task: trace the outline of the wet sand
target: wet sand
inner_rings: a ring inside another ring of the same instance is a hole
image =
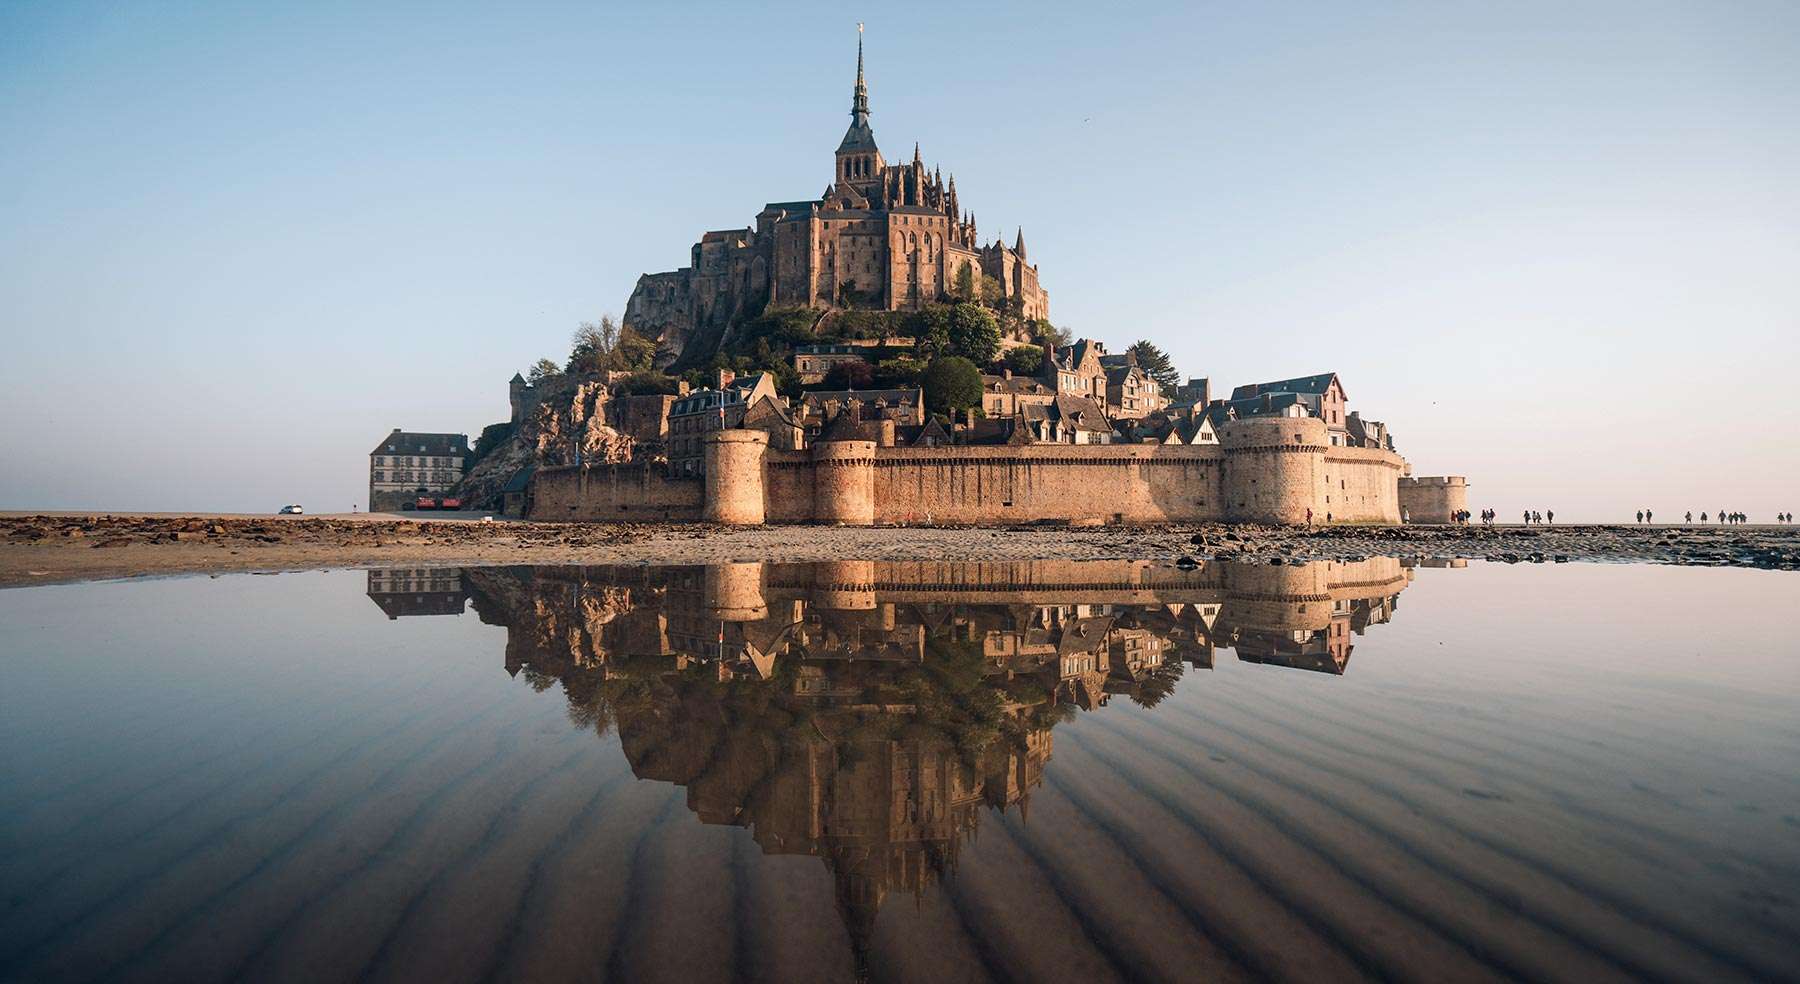
[[[1800,570],[1800,526],[1480,526],[1339,527],[1307,529],[1243,525],[967,528],[723,527],[683,524],[565,524],[474,521],[474,517],[414,519],[382,515],[307,517],[147,514],[0,514],[0,586],[196,573],[353,568],[609,563],[709,563],[735,560],[802,561],[857,559],[1233,559],[1278,562],[1395,556],[1425,560],[1484,559],[1508,562],[1630,562]]]

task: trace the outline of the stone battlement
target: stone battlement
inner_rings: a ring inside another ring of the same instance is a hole
[[[1403,458],[1385,450],[1331,446],[1322,423],[1310,417],[1234,421],[1225,427],[1220,445],[1067,445],[884,447],[865,440],[823,441],[804,451],[773,450],[762,431],[722,430],[705,435],[705,480],[667,477],[653,470],[612,467],[542,470],[535,480],[532,519],[698,519],[737,526],[780,523],[995,525],[1044,521],[1150,524],[1209,521],[1296,524],[1312,522],[1392,524],[1401,521]]]

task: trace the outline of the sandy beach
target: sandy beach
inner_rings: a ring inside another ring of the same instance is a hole
[[[1800,570],[1800,526],[1448,526],[1289,528],[1237,526],[931,528],[769,527],[481,522],[478,516],[401,518],[383,514],[306,517],[216,515],[47,513],[0,515],[0,586],[181,574],[350,568],[609,563],[710,563],[737,560],[1124,558],[1163,560],[1230,558],[1269,563],[1386,555],[1427,559],[1486,559],[1507,562],[1628,562]]]

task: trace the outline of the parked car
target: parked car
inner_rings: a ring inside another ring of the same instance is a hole
[[[462,507],[462,500],[458,497],[447,496],[441,499],[439,507],[446,510],[460,510]]]
[[[282,507],[279,511],[279,515],[303,515],[304,511],[301,505],[295,504],[290,504]]]
[[[439,508],[438,500],[430,496],[419,496],[414,503],[417,510],[434,510]]]

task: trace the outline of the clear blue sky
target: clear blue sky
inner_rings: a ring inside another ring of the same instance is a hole
[[[651,13],[595,5],[14,3],[0,6],[0,508],[343,510],[365,498],[366,454],[391,427],[470,432],[506,416],[505,380],[541,355],[562,356],[575,323],[622,309],[638,274],[680,266],[700,231],[749,224],[762,203],[818,195],[847,120],[857,18],[866,20],[874,133],[890,156],[923,155],[953,174],[987,235],[1023,224],[1059,323],[1118,347],[1148,336],[1216,386],[1335,369],[1364,415],[1388,421],[1419,474],[1468,474],[1475,506],[1556,508],[1560,518],[1616,518],[1635,509],[1800,509],[1800,3],[1186,4],[1130,12],[1095,4],[848,7],[671,6]]]

